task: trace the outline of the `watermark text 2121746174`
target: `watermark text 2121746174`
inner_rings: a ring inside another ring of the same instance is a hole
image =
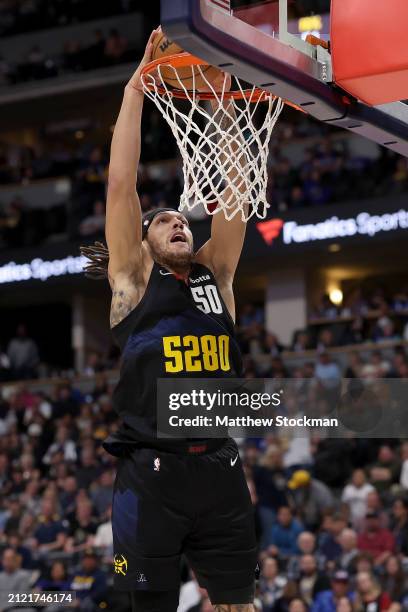
[[[73,591],[47,592],[49,591],[32,591],[27,593],[21,592],[7,592],[6,596],[9,607],[27,607],[38,606],[42,607],[45,605],[58,604],[61,606],[72,606],[76,598],[76,593]]]

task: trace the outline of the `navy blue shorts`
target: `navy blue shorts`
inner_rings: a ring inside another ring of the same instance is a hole
[[[114,546],[114,584],[117,589],[129,591],[145,590],[156,591],[170,591],[178,588],[180,581],[180,557],[185,554],[201,587],[206,588],[212,601],[216,603],[217,595],[251,588],[254,584],[257,552],[254,524],[254,512],[236,444],[233,440],[227,440],[217,451],[200,453],[200,447],[192,454],[178,454],[150,448],[135,448],[126,456],[119,459],[117,475],[114,488],[112,521]]]

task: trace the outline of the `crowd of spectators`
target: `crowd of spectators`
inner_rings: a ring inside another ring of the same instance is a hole
[[[241,454],[255,512],[261,574],[257,589],[256,610],[260,612],[360,612],[403,611],[408,609],[408,443],[393,439],[361,439],[349,436],[345,439],[330,439],[317,430],[308,430],[300,436],[291,428],[273,431],[264,439],[241,439]],[[0,390],[0,585],[49,590],[75,590],[82,610],[95,610],[107,606],[111,611],[127,609],[122,596],[112,590],[111,492],[115,473],[115,459],[102,450],[101,441],[116,428],[118,421],[112,409],[113,384],[105,371],[109,361],[93,353],[87,363],[88,386],[85,393],[78,382],[61,380],[46,391],[33,391],[28,383],[16,382]],[[180,611],[211,612],[206,593],[200,590],[184,568]],[[316,362],[309,362],[301,373],[319,393],[324,386],[324,376],[319,357]],[[270,376],[299,377],[299,371],[284,365],[284,372],[277,367]],[[289,415],[300,414],[302,409],[291,406],[289,396],[284,403]],[[398,355],[407,365],[407,355],[400,347]],[[248,360],[246,377],[255,375]],[[22,352],[13,340],[14,352]],[[27,352],[36,356],[32,346]]]
[[[105,203],[109,145],[96,146],[86,140],[80,140],[70,147],[61,140],[50,143],[40,143],[36,146],[0,145],[0,185],[29,185],[40,179],[67,177],[71,182],[71,197],[66,205],[50,207],[46,210],[32,208],[20,198],[14,198],[8,202],[0,202],[0,245],[13,247],[40,243],[53,234],[84,235],[102,234],[102,209]],[[339,154],[337,140],[329,137],[315,139],[315,146],[305,149],[305,160],[298,165],[292,164],[281,154],[284,148],[281,134],[286,132],[284,125],[276,136],[281,145],[280,149],[274,148],[271,156],[269,200],[271,204],[271,214],[290,208],[318,205],[329,205],[332,201],[352,199],[365,196],[408,192],[408,161],[387,152],[377,160],[358,160],[345,150]],[[142,129],[142,164],[139,171],[138,188],[143,212],[161,204],[177,208],[182,187],[175,140],[169,135],[157,111],[149,107]],[[330,187],[330,191],[318,191],[323,197],[314,197],[306,184],[317,173]],[[315,126],[309,121],[309,131],[303,126],[295,136],[299,138],[310,138]],[[349,166],[342,177],[338,177],[336,168],[339,160]],[[158,171],[152,171],[159,160],[169,166],[163,172],[163,180]],[[308,192],[308,196],[293,199],[291,195]],[[91,222],[82,224],[86,217],[91,217]],[[341,194],[333,195],[336,189],[342,190]]]
[[[17,63],[11,63],[0,56],[0,84],[16,84],[30,81],[50,78],[134,61],[139,51],[137,44],[130,44],[126,38],[115,28],[111,28],[106,34],[100,28],[94,31],[92,38],[84,42],[73,38],[64,42],[59,53],[51,55],[46,53],[39,45],[35,44],[27,52],[25,59]]]
[[[130,12],[139,8],[137,0],[113,0],[103,3],[96,3],[91,0],[2,0],[0,4],[0,35],[4,37],[31,31],[68,25],[112,16]]]
[[[276,210],[282,211],[316,205],[323,205],[350,200],[388,195],[396,195],[408,192],[408,160],[383,151],[379,158],[375,160],[353,154],[348,150],[346,141],[340,140],[336,142],[329,138],[323,138],[305,150],[303,160],[296,166],[278,150],[272,150],[268,179],[268,200]]]
[[[261,355],[268,355],[272,358],[277,358],[287,350],[300,356],[308,351],[317,350],[320,354],[337,347],[349,347],[355,345],[376,344],[378,349],[373,351],[372,360],[370,366],[361,364],[362,371],[367,374],[377,361],[382,364],[382,375],[388,374],[392,369],[391,364],[383,362],[380,356],[382,346],[388,343],[397,344],[408,340],[408,287],[388,296],[385,291],[379,288],[364,294],[360,287],[351,293],[342,306],[336,306],[327,295],[323,295],[318,305],[311,314],[307,328],[294,331],[292,342],[286,346],[282,344],[277,333],[266,331],[264,310],[263,306],[252,303],[243,304],[238,321],[238,335],[241,348],[244,354],[254,357]]]

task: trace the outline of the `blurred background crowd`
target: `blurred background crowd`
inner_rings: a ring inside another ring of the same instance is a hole
[[[39,302],[44,285],[19,299],[31,306],[51,301],[42,321],[6,311],[0,332],[0,483],[0,611],[10,609],[3,596],[6,590],[76,591],[78,609],[89,612],[102,609],[124,612],[130,608],[126,596],[112,590],[111,500],[116,460],[102,450],[101,441],[119,425],[112,407],[112,393],[121,363],[117,346],[103,340],[86,347],[84,362],[79,366],[64,354],[64,368],[43,349],[44,336],[58,337],[58,357],[67,350],[62,335],[70,336],[70,323],[55,310],[49,293]],[[0,0],[0,102],[6,109],[0,127],[0,256],[17,258],[28,247],[40,256],[48,246],[104,239],[106,183],[110,141],[125,79],[135,67],[148,32],[158,23],[158,7],[145,5],[142,16],[137,0],[118,0],[98,4],[89,0]],[[256,602],[256,612],[408,612],[408,442],[396,438],[330,439],[324,432],[310,429],[301,436],[273,432],[265,439],[240,439],[240,450],[255,511],[261,570]],[[237,334],[244,357],[246,378],[292,379],[312,390],[312,398],[344,377],[373,384],[384,378],[404,382],[408,375],[408,280],[405,275],[380,270],[383,254],[375,245],[369,255],[378,271],[371,280],[350,282],[340,299],[323,291],[307,299],[307,324],[303,327],[293,326],[291,337],[282,339],[279,319],[267,324],[267,303],[251,297],[252,289],[237,290]],[[327,217],[339,213],[343,204],[361,200],[369,210],[371,197],[389,202],[408,193],[408,160],[287,110],[275,130],[269,154],[268,199],[272,215],[327,208]],[[160,205],[177,208],[183,183],[176,145],[156,110],[146,102],[142,128],[142,160],[137,185],[143,212]],[[199,589],[185,564],[179,612],[211,612],[207,594]],[[316,10],[328,9],[326,0],[307,0],[308,12],[314,1]],[[191,220],[206,224],[205,215],[198,210]],[[301,414],[305,407],[287,405],[288,412]],[[245,277],[257,276],[256,262]],[[403,245],[394,262],[404,258]],[[18,295],[13,286],[8,295]]]
[[[2,0],[0,7],[0,33],[2,37],[45,29],[65,26],[86,21],[91,21],[118,14],[131,12],[137,8],[137,0],[113,0],[108,3],[96,4],[90,0]]]
[[[77,139],[70,143],[54,139],[41,139],[33,146],[0,145],[0,185],[9,186],[7,196],[14,186],[25,186],[47,179],[65,179],[71,182],[71,194],[66,200],[47,207],[32,205],[28,196],[12,194],[9,200],[0,194],[0,245],[7,247],[41,244],[45,241],[78,236],[103,237],[104,208],[109,150],[109,142],[99,145],[85,139],[82,131],[76,131]],[[276,128],[269,160],[268,202],[276,213],[327,204],[329,215],[333,210],[332,205],[343,201],[408,193],[408,160],[385,151],[376,159],[359,155],[348,149],[347,138],[339,141],[329,135],[325,137],[316,133],[316,125],[310,120],[295,126],[283,122]],[[157,112],[148,107],[143,128],[142,161],[138,179],[138,189],[144,211],[161,205],[177,208],[182,187],[181,167],[176,154],[176,143],[171,137],[163,139],[163,125]],[[295,159],[285,156],[285,146],[294,139],[300,145]],[[203,211],[194,212],[194,218],[204,218]]]
[[[257,610],[264,612],[297,611],[334,612],[338,610],[373,611],[408,610],[408,443],[397,439],[329,439],[318,430],[309,429],[299,437],[289,429],[282,433],[272,432],[266,439],[242,439],[239,443],[255,511],[261,570],[257,596]],[[88,364],[86,376],[76,381],[59,379],[41,392],[22,382],[3,388],[0,403],[0,585],[18,585],[23,590],[33,585],[47,591],[75,590],[84,610],[96,610],[103,606],[113,610],[127,610],[126,598],[112,590],[111,494],[115,471],[115,459],[102,450],[101,441],[118,426],[117,418],[112,409],[113,377],[95,357]],[[180,611],[210,611],[206,597],[183,566]],[[327,378],[319,360],[307,363],[301,373],[294,370],[279,371],[284,365],[280,359],[276,370],[268,376],[303,377],[318,391],[326,386]],[[407,377],[407,355],[399,348],[387,364],[396,377],[403,362]],[[248,367],[247,378],[256,374]],[[371,380],[383,375],[378,371]],[[354,369],[348,376],[358,375]]]

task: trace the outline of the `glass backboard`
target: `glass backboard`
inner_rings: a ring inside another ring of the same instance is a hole
[[[165,33],[187,51],[214,65],[218,66],[240,78],[256,85],[296,104],[318,119],[362,135],[401,154],[408,156],[408,106],[400,102],[384,105],[380,107],[370,107],[353,99],[338,88],[333,81],[331,56],[327,46],[330,36],[330,0],[161,0],[161,22]],[[309,34],[324,41],[325,45],[307,43]]]

